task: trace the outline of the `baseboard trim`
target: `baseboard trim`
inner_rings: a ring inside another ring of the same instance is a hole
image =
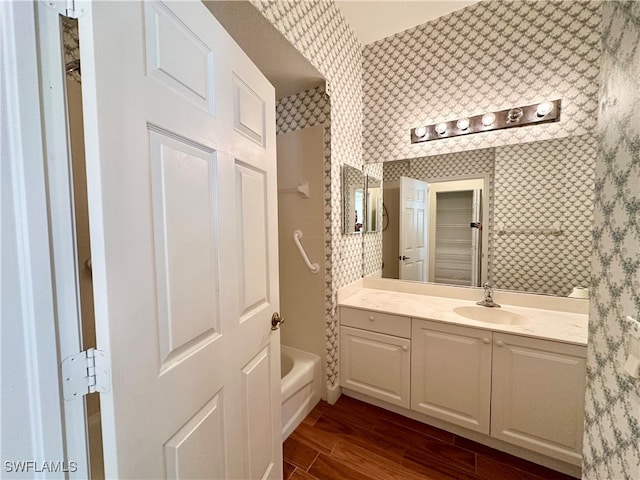
[[[334,405],[342,394],[342,388],[337,384],[333,386],[331,386],[327,385],[327,401],[330,405]]]

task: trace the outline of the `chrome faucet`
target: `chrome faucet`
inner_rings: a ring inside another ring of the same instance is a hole
[[[484,289],[484,299],[476,304],[478,305],[485,306],[485,307],[500,308],[501,306],[493,301],[493,293],[491,285],[487,282],[483,285]]]

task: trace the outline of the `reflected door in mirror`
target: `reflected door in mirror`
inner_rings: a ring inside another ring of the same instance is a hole
[[[399,264],[399,278],[403,280],[426,281],[428,272],[428,223],[427,219],[428,211],[428,199],[429,187],[426,182],[401,176],[400,183],[400,201],[401,205],[400,220],[400,235],[398,260]]]

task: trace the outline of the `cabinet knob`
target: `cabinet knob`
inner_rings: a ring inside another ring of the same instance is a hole
[[[497,342],[496,340],[496,344],[498,347],[502,347],[504,346],[504,342],[500,340],[498,340]]]
[[[490,343],[490,339],[486,337],[482,339],[483,343],[488,344]]]
[[[369,315],[369,320],[372,321],[376,320],[375,319],[375,318],[372,314],[370,317]]]
[[[409,347],[405,345],[406,346],[403,346],[401,347],[403,351],[408,351]]]

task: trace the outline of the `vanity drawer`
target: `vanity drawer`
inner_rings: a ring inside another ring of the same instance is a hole
[[[404,338],[411,338],[411,319],[406,317],[347,307],[340,307],[340,320],[342,325]]]

